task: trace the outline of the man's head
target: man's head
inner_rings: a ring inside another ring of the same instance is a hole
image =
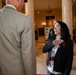
[[[17,10],[20,11],[22,10],[24,2],[24,0],[6,0],[6,3],[9,4],[14,5],[12,6],[16,7]]]

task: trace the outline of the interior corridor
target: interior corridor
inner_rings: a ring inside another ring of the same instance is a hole
[[[45,42],[45,41],[44,37],[39,37],[39,39],[35,41],[36,47],[36,54],[37,68],[37,74],[39,74],[46,75],[47,73],[46,63],[47,53],[42,53],[42,47],[44,46]],[[74,43],[74,58],[73,63],[72,70],[70,75],[76,75],[76,43]]]

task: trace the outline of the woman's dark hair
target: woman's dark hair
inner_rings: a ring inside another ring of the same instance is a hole
[[[65,40],[69,39],[70,37],[71,39],[71,35],[70,35],[68,26],[63,22],[59,21],[56,21],[60,24],[61,28],[61,38]]]

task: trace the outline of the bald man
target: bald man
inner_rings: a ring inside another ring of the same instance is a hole
[[[7,0],[7,4],[1,9],[0,14],[0,75],[36,75],[36,61],[35,50],[34,43],[33,32],[31,20],[30,16],[26,16],[23,14],[19,12],[23,8],[24,0]]]

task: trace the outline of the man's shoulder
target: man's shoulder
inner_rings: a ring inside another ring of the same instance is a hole
[[[6,13],[7,13],[12,16],[15,17],[22,17],[20,18],[24,17],[28,17],[29,16],[24,14],[24,13],[17,11],[17,10],[10,7],[6,7],[6,6],[1,9]]]
[[[24,18],[26,18],[30,16],[21,12],[15,11],[17,13],[15,13],[17,17]]]

